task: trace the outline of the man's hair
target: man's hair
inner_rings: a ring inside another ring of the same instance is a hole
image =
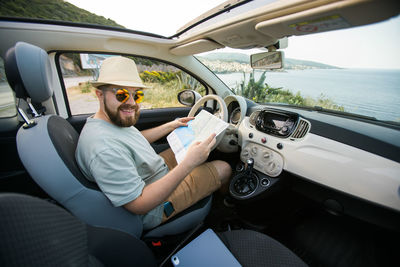
[[[97,89],[104,91],[104,90],[108,89],[110,85],[109,84],[105,84],[105,85],[98,86]]]

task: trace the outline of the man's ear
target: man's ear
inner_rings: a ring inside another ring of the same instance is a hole
[[[102,90],[98,89],[95,90],[96,95],[100,101],[101,100],[102,100],[104,96],[104,94]]]

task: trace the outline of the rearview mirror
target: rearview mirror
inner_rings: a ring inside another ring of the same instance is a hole
[[[193,106],[201,97],[201,96],[198,92],[191,90],[184,90],[179,93],[177,97],[178,97],[178,101],[182,104],[186,106]]]
[[[278,69],[283,68],[283,61],[284,55],[282,51],[274,51],[272,52],[267,52],[251,55],[250,60],[252,69]]]

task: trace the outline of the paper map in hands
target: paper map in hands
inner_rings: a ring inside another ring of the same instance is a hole
[[[216,133],[216,137],[223,132],[229,125],[229,124],[218,118],[210,113],[206,111],[202,110],[195,118],[195,119],[188,122],[188,126],[180,127],[176,129],[167,136],[167,140],[171,148],[175,155],[177,162],[180,163],[183,159],[186,154],[188,148],[193,142],[202,141],[209,137],[212,133]]]

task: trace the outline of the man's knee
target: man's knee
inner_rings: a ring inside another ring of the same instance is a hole
[[[230,165],[227,162],[219,160],[214,160],[216,161],[212,161],[212,162],[216,169],[218,173],[218,176],[222,184],[227,183],[229,180],[232,174],[232,170]]]

